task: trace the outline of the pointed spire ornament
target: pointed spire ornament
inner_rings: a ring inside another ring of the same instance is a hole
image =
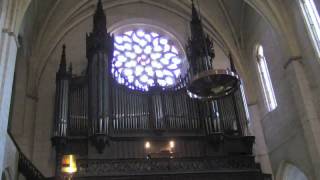
[[[101,0],[98,0],[97,3],[96,9],[93,16],[93,31],[86,36],[86,53],[88,61],[88,67],[87,71],[88,75],[89,91],[88,95],[90,100],[89,102],[90,111],[94,106],[98,110],[92,110],[93,114],[90,114],[90,118],[93,123],[93,130],[91,134],[91,141],[97,149],[99,153],[102,153],[109,140],[109,128],[111,116],[111,106],[108,97],[111,97],[111,92],[107,88],[111,86],[112,83],[110,79],[111,74],[112,70],[112,66],[114,47],[114,36],[110,34],[107,30],[107,18],[103,8],[103,4]],[[100,91],[99,95],[95,94],[98,89]],[[97,79],[101,79],[97,83],[93,83]]]
[[[236,75],[237,73],[237,69],[236,71],[235,65],[233,60],[232,55],[233,54],[229,53],[230,67],[231,71],[235,73]]]
[[[195,22],[200,22],[201,24],[200,19],[200,18],[194,4],[194,1],[192,0],[192,21]]]
[[[66,47],[64,43],[62,47],[62,51],[61,58],[59,68],[59,73],[62,74],[66,73],[67,69],[66,60]]]
[[[194,4],[194,1],[192,0],[192,15],[190,25],[191,32],[191,36],[188,42],[186,50],[188,58],[189,63],[188,76],[187,90],[192,94],[192,97],[196,97],[200,99],[217,99],[230,94],[238,87],[239,79],[235,72],[233,72],[227,69],[214,69],[213,64],[213,60],[215,56],[213,41],[204,31],[200,15],[197,10]],[[233,64],[231,68],[235,69]]]
[[[106,20],[106,16],[104,11],[103,8],[101,0],[98,0],[98,2],[96,10],[94,14],[94,20],[93,24],[94,22],[93,32],[98,32],[96,33],[100,32],[103,33],[107,32],[107,29],[106,24],[107,24]]]
[[[93,16],[93,31],[90,33],[86,35],[86,43],[87,59],[92,59],[92,56],[98,51],[104,51],[108,52],[108,59],[113,59],[114,41],[114,37],[107,30],[107,18],[103,8],[103,4],[101,0],[98,0],[97,6]]]

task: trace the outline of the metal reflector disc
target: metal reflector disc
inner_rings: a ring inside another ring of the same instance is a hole
[[[221,97],[226,96],[233,92],[238,88],[239,78],[236,74],[229,70],[223,69],[213,69],[215,70],[211,70],[205,71],[194,76],[191,80],[188,86],[188,91],[197,96],[194,96],[198,98],[201,99],[217,99]]]

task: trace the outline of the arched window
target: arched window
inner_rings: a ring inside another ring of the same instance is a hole
[[[283,170],[283,175],[282,180],[308,180],[308,179],[304,173],[299,169],[296,166],[289,164],[288,163],[285,167],[284,172]]]
[[[277,106],[276,98],[275,97],[273,88],[269,73],[267,65],[265,56],[264,55],[263,48],[260,44],[257,49],[257,61],[259,73],[260,80],[262,87],[264,95],[266,105],[269,111],[270,111],[274,110]]]
[[[316,51],[318,56],[320,57],[320,18],[313,0],[300,0],[300,4],[304,17],[305,21],[309,31],[309,34],[311,38]]]
[[[2,172],[1,179],[2,180],[11,180],[12,179],[10,173],[9,169],[7,168]]]

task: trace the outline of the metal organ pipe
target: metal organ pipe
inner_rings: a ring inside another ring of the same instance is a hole
[[[182,117],[181,119],[182,115],[181,105],[180,102],[181,104],[180,99],[180,94],[176,94],[175,97],[175,102],[177,110],[177,120],[178,128],[183,128],[184,124]]]
[[[191,127],[190,128],[194,129],[194,122],[193,120],[191,106],[190,108],[191,103],[188,96],[186,94],[185,99],[186,97],[186,103],[187,117]]]
[[[130,113],[129,109],[130,107],[129,102],[128,91],[124,91],[126,92],[124,98],[125,96],[125,100],[124,103],[125,107],[124,111],[125,109],[125,115],[126,119],[125,123],[126,121],[125,129],[129,129],[130,127],[130,122],[129,124],[130,120]]]
[[[85,133],[85,136],[88,132],[88,106],[88,88],[85,84],[83,91],[83,100],[84,104],[83,104],[84,120],[83,129],[82,131],[84,135]]]
[[[130,129],[131,127],[131,108],[130,110],[131,106],[130,101],[131,103],[130,99],[130,95],[127,90],[126,97],[126,103],[125,101],[126,106],[127,114],[126,112],[127,116],[127,128]]]
[[[130,112],[131,116],[131,129],[133,129],[134,131],[135,127],[135,119],[134,112],[135,108],[134,103],[135,105],[134,98],[134,94],[130,93],[130,106],[131,114]]]
[[[194,129],[195,127],[193,115],[192,104],[191,104],[192,102],[188,96],[186,94],[186,103],[187,101],[186,105],[187,103],[188,118],[191,123],[191,128]]]
[[[82,105],[81,102],[81,98],[80,93],[81,95],[81,89],[77,89],[76,94],[77,106],[79,107],[77,108],[78,110],[76,118],[77,117],[76,129],[77,127],[77,133],[81,132],[80,131],[81,125],[81,108],[82,110],[81,105]]]
[[[162,120],[163,124],[162,128],[167,128],[167,106],[165,96],[162,92],[160,95],[161,100],[162,112]]]
[[[142,98],[139,92],[137,95],[136,93],[137,107],[137,113],[138,129],[142,130],[143,128],[144,130],[144,126],[143,122],[141,109],[142,107]]]
[[[125,116],[124,114],[126,120],[125,121],[125,129],[129,129],[129,106],[128,101],[129,97],[128,99],[128,95],[127,91],[124,92],[126,92],[124,97],[125,97],[124,101],[125,109],[124,108],[125,112]]]
[[[158,129],[164,128],[163,127],[162,116],[162,112],[163,108],[162,107],[161,98],[159,94],[158,94],[154,97],[157,99],[155,99],[157,103],[157,110],[156,108],[157,114],[157,119]]]
[[[94,57],[89,68],[89,78],[88,82],[89,88],[85,85],[74,85],[69,93],[69,79],[57,82],[57,92],[56,99],[62,99],[64,100],[57,109],[61,113],[56,116],[60,119],[59,123],[55,126],[59,135],[66,135],[68,125],[64,119],[68,119],[68,113],[70,117],[69,128],[71,133],[75,135],[82,134],[86,134],[87,128],[88,113],[87,109],[89,104],[90,117],[95,117],[97,120],[92,119],[92,127],[95,133],[109,135],[110,124],[114,133],[127,132],[138,132],[138,130],[157,128],[155,129],[196,129],[203,128],[209,134],[223,131],[238,130],[241,134],[246,124],[245,118],[246,116],[243,106],[242,95],[239,90],[234,94],[218,100],[205,102],[190,98],[186,93],[184,87],[164,91],[157,89],[146,93],[135,90],[131,90],[124,85],[113,83],[113,80],[109,79],[104,68],[106,65],[106,57],[103,52],[99,52]],[[107,86],[109,83],[112,87]]]
[[[93,131],[91,135],[93,136],[92,141],[94,145],[95,145],[99,152],[102,152],[107,140],[109,125],[109,121],[112,117],[112,99],[110,99],[111,93],[111,85],[112,85],[110,81],[113,56],[114,44],[114,37],[109,34],[105,26],[106,22],[105,14],[100,12],[103,12],[102,6],[98,5],[98,9],[95,13],[94,18],[95,18],[93,26],[94,27],[92,32],[86,36],[86,54],[88,61],[88,83],[89,93],[88,97],[89,101],[89,118],[92,123],[91,127]]]
[[[129,93],[129,100],[130,114],[130,124],[131,124],[130,128],[133,129],[134,129],[134,105],[133,94],[131,93]]]
[[[134,130],[137,130],[138,128],[137,113],[137,102],[136,95],[137,94],[133,93],[133,114],[134,124],[133,122],[134,126]]]
[[[72,72],[71,71],[67,72],[66,62],[65,47],[64,45],[59,70],[56,75],[56,96],[55,100],[56,105],[55,109],[56,109],[55,115],[54,136],[57,137],[63,137],[67,136],[68,113],[69,95],[69,85],[71,77]]]
[[[135,130],[141,129],[140,128],[140,122],[138,120],[138,100],[137,95],[136,93],[132,94],[134,95],[134,112],[135,126]]]
[[[125,121],[124,112],[125,114],[124,110],[125,106],[124,108],[124,97],[125,99],[124,94],[124,90],[122,89],[118,92],[120,92],[120,129],[122,130],[124,127],[124,123]]]
[[[114,89],[114,91],[113,91],[115,94],[115,101],[116,107],[115,105],[116,110],[115,111],[114,130],[116,133],[119,129],[119,125],[120,115],[121,114],[120,110],[120,106],[119,93],[120,90],[118,89]]]
[[[189,114],[187,110],[188,109],[187,106],[187,99],[186,99],[187,97],[184,93],[182,96],[183,113],[183,115],[186,123],[186,127],[189,129],[192,129],[192,123],[189,118]]]
[[[126,102],[126,93],[124,89],[122,92],[123,93],[122,96],[122,114],[123,112],[122,117],[122,124],[123,128],[122,126],[123,129],[127,128],[126,124],[127,125],[126,121],[127,123],[127,118],[126,105],[125,100]]]
[[[237,107],[237,103],[236,94],[232,94],[232,101],[234,112],[236,124],[237,125],[236,130],[238,131],[239,135],[242,135],[242,130],[239,114],[239,108]]]
[[[127,113],[126,112],[127,118],[127,127],[125,128],[130,129],[131,127],[131,111],[130,107],[131,107],[130,101],[131,103],[130,99],[130,95],[127,90],[126,97],[126,101],[125,101]]]
[[[117,95],[116,97],[117,107],[116,122],[116,132],[118,132],[120,128],[121,111],[121,103],[120,99],[121,95],[121,89],[117,86],[115,86],[115,90],[113,91],[115,91]]]
[[[119,129],[122,129],[123,127],[123,120],[124,122],[123,116],[124,112],[123,111],[123,90],[121,89],[119,89],[119,106],[120,110],[119,121]]]

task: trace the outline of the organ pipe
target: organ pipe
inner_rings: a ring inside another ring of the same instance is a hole
[[[63,45],[63,49],[61,59],[60,66],[58,71],[56,75],[56,95],[55,104],[56,102],[55,112],[54,137],[66,137],[67,135],[68,116],[69,100],[69,85],[71,77],[72,72],[67,70],[66,60],[65,45]]]
[[[94,15],[93,32],[88,35],[86,39],[87,49],[88,68],[89,102],[89,118],[92,123],[92,130],[93,142],[96,146],[99,152],[102,152],[105,146],[109,133],[109,129],[110,121],[112,117],[112,112],[111,85],[111,69],[113,56],[114,42],[114,37],[109,34],[106,28],[106,17],[102,5],[101,0],[98,5]]]
[[[228,96],[214,101],[201,101],[197,99],[193,99],[186,95],[185,90],[163,91],[152,91],[145,93],[135,90],[128,89],[125,85],[114,84],[109,91],[112,95],[107,101],[113,103],[109,112],[112,126],[109,127],[107,121],[93,121],[92,126],[88,126],[88,105],[93,107],[88,101],[88,86],[83,83],[76,83],[80,78],[72,78],[70,83],[57,81],[57,92],[56,99],[68,99],[68,102],[56,103],[61,104],[58,109],[65,115],[66,111],[69,116],[68,125],[61,124],[56,128],[63,134],[67,130],[69,135],[87,135],[88,128],[92,127],[96,131],[108,132],[109,129],[116,133],[133,132],[138,132],[141,130],[156,128],[157,129],[194,129],[194,130],[203,128],[207,134],[211,134],[223,132],[229,133],[234,132],[241,134],[245,133],[247,122],[247,115],[245,109],[245,104],[243,100],[242,92],[236,91],[232,96]],[[65,98],[66,90],[61,87],[71,86],[68,94],[69,98]],[[81,82],[86,82],[84,76]],[[99,97],[105,98],[100,93]],[[67,125],[68,129],[64,130]]]

